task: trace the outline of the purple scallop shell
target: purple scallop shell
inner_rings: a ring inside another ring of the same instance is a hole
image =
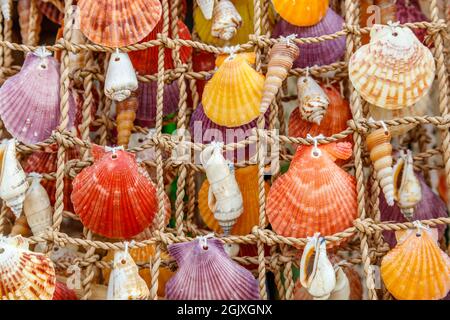
[[[214,141],[224,142],[224,144],[236,143],[246,139],[252,134],[252,129],[257,127],[257,119],[254,120],[247,124],[237,127],[227,127],[219,125],[210,120],[204,112],[203,105],[200,103],[191,116],[190,125],[190,133],[194,142],[197,143],[208,144]],[[232,151],[227,151],[224,156],[227,159],[234,162],[240,162],[250,158],[256,153],[256,143],[243,148]],[[265,128],[268,128],[269,115],[270,113],[269,109],[265,114]]]
[[[52,132],[59,125],[60,117],[60,66],[57,60],[50,56],[41,58],[33,53],[28,53],[20,72],[6,80],[0,90],[0,115],[8,131],[15,138],[23,143],[32,144],[43,141],[51,136]],[[76,111],[75,102],[71,93],[69,96],[69,120],[68,129],[73,127]]]
[[[168,247],[169,254],[176,259],[179,268],[175,275],[168,281],[165,288],[166,296],[167,300],[256,300],[260,299],[258,286],[258,282],[253,276],[251,272],[235,262],[228,256],[223,247],[223,243],[218,239],[213,238],[207,240],[207,249],[203,248],[198,239],[190,242],[173,244]]]
[[[318,66],[327,65],[339,61],[344,55],[346,47],[346,40],[344,35],[339,38],[312,44],[299,44],[300,54],[294,63],[294,68],[304,68],[316,65]],[[297,34],[297,38],[316,37],[329,34],[333,34],[343,29],[344,20],[330,8],[329,8],[325,17],[316,25],[309,27],[300,27],[290,24],[281,18],[274,30],[273,35],[274,37],[285,36],[292,34]]]
[[[445,204],[440,197],[436,195],[426,183],[422,175],[416,172],[416,175],[420,182],[422,190],[422,200],[417,205],[413,220],[424,220],[442,217],[448,217]],[[388,206],[382,191],[381,190],[379,198],[379,205],[381,216],[381,221],[407,222],[408,221],[401,212],[396,203],[394,206]],[[390,247],[393,248],[396,244],[395,231],[384,231],[383,234],[385,241],[389,243]],[[446,225],[438,225],[439,239],[443,236]]]
[[[414,0],[396,0],[396,17],[398,21],[402,24],[409,22],[414,23],[412,22],[417,22],[430,21],[424,14],[421,10],[419,4]],[[423,42],[426,35],[427,35],[427,31],[424,29],[413,29],[413,31],[421,42]]]
[[[151,127],[155,126],[157,106],[157,82],[151,82],[147,83],[139,82],[139,105],[136,116],[136,123],[146,127]],[[177,81],[164,85],[163,108],[163,115],[165,116],[177,111],[179,99],[179,89]]]

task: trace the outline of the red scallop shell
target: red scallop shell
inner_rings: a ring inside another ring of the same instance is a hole
[[[78,300],[78,298],[75,292],[67,287],[67,285],[62,282],[58,281],[56,281],[55,291],[52,300]]]
[[[151,225],[158,209],[158,205],[155,186],[148,176],[147,172],[138,165],[133,154],[118,149],[115,153],[106,151],[102,146],[93,145],[92,150],[94,161],[93,165],[82,170],[73,181],[73,191],[71,197],[75,212],[79,217],[84,226],[96,233],[109,238],[120,239],[129,239],[135,236]]]
[[[215,69],[215,61],[216,59],[214,54],[209,52],[203,51],[197,51],[199,52],[194,52],[192,57],[193,71],[197,72],[204,71],[211,71]],[[206,84],[207,80],[197,80],[196,83],[197,87],[197,91],[200,97],[202,96],[204,88]]]

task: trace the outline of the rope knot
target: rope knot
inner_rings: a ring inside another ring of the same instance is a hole
[[[356,228],[358,232],[362,233],[368,236],[371,236],[373,232],[371,226],[374,222],[373,220],[369,218],[362,220],[359,218],[358,218],[353,221],[353,222],[354,227]]]

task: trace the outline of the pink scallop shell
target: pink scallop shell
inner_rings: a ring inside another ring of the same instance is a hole
[[[303,68],[316,65],[327,65],[338,61],[344,56],[346,45],[345,35],[338,38],[312,44],[302,44],[298,45],[300,51],[300,55],[294,62],[294,68]],[[329,34],[333,34],[342,30],[344,21],[341,17],[330,8],[327,12],[327,15],[316,25],[309,27],[300,27],[290,24],[281,18],[277,24],[273,33],[273,37],[286,36],[296,33],[298,38],[316,37]]]
[[[144,83],[140,82],[139,85],[139,105],[136,116],[136,123],[142,126],[148,127],[152,127],[155,125],[157,106],[157,82]],[[163,115],[165,116],[177,111],[179,98],[179,89],[177,81],[164,85],[163,110]]]
[[[441,199],[441,198],[434,193],[426,183],[422,175],[416,172],[416,175],[420,182],[422,190],[422,200],[417,204],[413,220],[425,220],[443,217],[447,217],[446,205]],[[383,192],[381,190],[379,198],[379,207],[381,215],[381,221],[406,222],[408,221],[401,212],[396,203],[392,207],[387,205]],[[383,234],[385,241],[388,242],[391,247],[393,247],[397,244],[394,231],[384,231]],[[439,239],[443,236],[446,225],[438,225]]]
[[[204,112],[203,105],[200,103],[191,116],[190,127],[190,132],[194,142],[199,143],[208,144],[214,141],[219,141],[224,142],[224,144],[236,143],[246,139],[252,134],[252,128],[257,128],[257,119],[254,120],[247,124],[237,127],[229,127],[218,125],[209,119]],[[238,162],[249,158],[255,154],[256,150],[256,144],[233,151],[227,151],[224,156],[229,160]],[[270,111],[268,109],[265,114],[265,128],[268,129],[268,124]]]
[[[56,59],[52,57],[40,58],[33,53],[29,53],[26,58],[21,71],[7,80],[0,89],[0,115],[4,123],[6,128],[15,138],[24,143],[33,144],[49,138],[53,131],[59,125],[60,117],[60,76],[59,72],[60,66]],[[69,96],[69,129],[73,126],[75,115],[75,103],[71,93]],[[44,70],[40,66],[43,60],[47,60],[47,66]]]
[[[190,242],[173,244],[168,247],[169,252],[176,260],[179,268],[175,275],[166,283],[166,298],[170,300],[255,300],[260,299],[257,279],[253,277],[252,273],[232,260],[224,250],[222,242],[218,239],[207,239],[207,249],[203,249],[198,239]]]

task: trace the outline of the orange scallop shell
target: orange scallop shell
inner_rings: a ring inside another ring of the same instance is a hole
[[[71,197],[75,212],[79,217],[84,226],[96,233],[109,238],[120,239],[129,239],[140,233],[152,224],[158,207],[155,187],[145,170],[139,167],[133,154],[120,150],[114,152],[106,152],[103,147],[93,145],[92,150],[94,161],[93,165],[82,170],[73,181],[73,191]]]
[[[236,169],[235,176],[243,197],[244,210],[231,230],[231,234],[236,235],[245,235],[249,234],[254,226],[259,224],[259,202],[258,169],[257,165]],[[207,178],[203,183],[199,191],[198,198],[198,205],[200,214],[203,220],[208,227],[215,232],[219,233],[223,233],[223,232],[208,205],[208,199],[209,183]],[[266,196],[270,188],[268,183],[265,184]]]
[[[279,13],[282,18],[291,24],[304,27],[308,26],[312,26],[320,22],[321,18],[325,17],[329,4],[329,0],[272,0],[273,5],[275,10]]]
[[[160,20],[162,12],[162,7],[160,1],[156,0],[79,0],[78,5],[80,12],[80,26],[81,30],[86,37],[94,43],[110,47],[121,47],[137,43],[150,33],[155,27]]]
[[[243,53],[239,53],[236,55],[243,57],[250,65],[254,65],[256,61],[256,54],[253,52],[241,52]],[[229,56],[228,54],[219,54],[216,59],[215,61],[215,65],[216,67],[220,67],[223,63]]]
[[[382,259],[380,271],[383,281],[389,292],[398,300],[436,300],[444,298],[448,293],[450,289],[450,259],[448,255],[439,248],[437,241],[437,229],[425,230],[418,231],[411,229],[401,231],[396,233],[398,244]]]
[[[154,46],[144,50],[130,52],[129,56],[136,71],[142,75],[147,75],[157,73],[158,67],[158,63],[157,65],[159,46]],[[186,25],[180,20],[178,22],[178,35],[179,39],[187,40],[191,40],[191,35]],[[146,36],[141,42],[145,42],[157,39],[157,35],[163,31],[163,21],[161,20],[156,26],[151,33]],[[173,69],[175,64],[172,58],[172,49],[165,48],[165,52],[164,61],[164,69]],[[187,46],[181,46],[179,52],[182,63],[186,63],[188,60],[192,53],[192,48]],[[172,32],[170,27],[168,37],[172,37]]]
[[[317,231],[324,236],[331,235],[351,227],[353,221],[357,216],[357,203],[356,182],[355,178],[343,170],[333,162],[337,159],[348,159],[352,153],[351,143],[341,142],[322,145],[318,148],[323,152],[321,156],[313,159],[311,146],[302,146],[298,148],[288,171],[274,182],[269,192],[267,200],[267,215],[274,231],[284,236],[303,238],[314,235]]]

